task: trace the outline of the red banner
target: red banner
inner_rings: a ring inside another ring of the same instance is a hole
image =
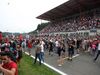
[[[0,32],[0,40],[2,40],[2,32]]]

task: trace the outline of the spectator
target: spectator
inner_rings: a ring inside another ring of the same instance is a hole
[[[3,64],[0,64],[0,69],[4,74],[5,75],[18,75],[18,68],[16,63],[12,60],[13,56],[12,56],[11,52],[1,52],[0,55],[1,55],[1,59]]]

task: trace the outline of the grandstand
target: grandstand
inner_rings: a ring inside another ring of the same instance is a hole
[[[100,31],[100,0],[70,0],[68,1],[63,4],[56,7],[55,8],[48,11],[44,13],[37,17],[39,19],[46,20],[50,21],[48,26],[47,26],[42,30],[40,31],[40,35],[50,35],[63,34],[69,36],[78,34],[77,35],[85,36],[90,35],[96,35],[98,33],[99,35]]]

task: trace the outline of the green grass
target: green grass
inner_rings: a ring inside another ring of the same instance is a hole
[[[21,61],[20,65],[18,65],[18,69],[19,75],[61,75],[51,69],[42,64],[43,65],[39,65],[38,62],[35,64],[33,64],[33,58],[32,58],[25,54],[23,54],[23,57]]]

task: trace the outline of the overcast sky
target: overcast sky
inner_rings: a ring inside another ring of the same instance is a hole
[[[36,17],[51,9],[52,9],[57,6],[67,1],[68,0],[0,0],[0,31],[5,32],[21,32],[21,33],[25,32],[29,32],[34,30],[38,27],[36,26],[41,23],[41,20],[40,19],[36,19]],[[44,22],[43,20],[42,22]]]

